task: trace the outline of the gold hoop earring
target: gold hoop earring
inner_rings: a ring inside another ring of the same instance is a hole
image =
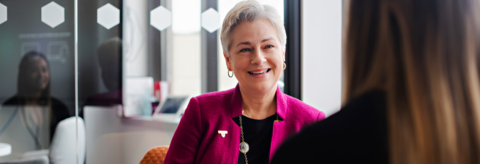
[[[283,72],[286,68],[286,63],[284,63],[283,66]]]
[[[227,71],[228,77],[232,78],[234,74],[232,73],[234,72],[229,70]],[[232,72],[231,76],[230,73],[230,72]]]

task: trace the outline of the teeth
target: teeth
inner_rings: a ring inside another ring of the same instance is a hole
[[[251,74],[261,74],[266,72],[270,69],[266,69],[268,70],[258,71],[256,72],[250,71]]]
[[[262,71],[256,72],[251,72],[254,74],[260,74],[265,72],[266,70]]]

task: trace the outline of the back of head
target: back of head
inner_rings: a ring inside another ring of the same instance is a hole
[[[479,71],[480,1],[476,0],[350,0],[349,11],[346,31],[344,61],[344,102],[367,91],[374,89],[386,90],[389,128],[390,156],[391,163],[423,163],[427,164],[458,163],[476,163],[480,162],[478,155],[480,151],[480,90]]]
[[[121,39],[117,37],[114,37],[107,40],[100,45],[97,50],[97,55],[99,63],[102,73],[102,79],[105,85],[109,91],[113,91],[117,90],[121,88],[121,82],[122,78],[121,74],[122,62],[122,43]]]
[[[113,37],[105,41],[98,47],[97,51],[97,55],[100,67],[105,68],[109,67],[113,64],[116,66],[121,64],[122,47],[122,43],[121,39],[117,37]]]

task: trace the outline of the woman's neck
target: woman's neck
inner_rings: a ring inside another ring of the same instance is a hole
[[[240,86],[240,90],[242,97],[242,103],[243,115],[253,119],[264,119],[276,113],[276,102],[275,98],[276,92],[276,87],[274,87],[268,91],[264,92],[252,91],[243,87]]]

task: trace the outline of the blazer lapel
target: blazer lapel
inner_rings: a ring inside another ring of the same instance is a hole
[[[230,136],[228,136],[228,141],[226,142],[228,149],[227,147],[226,157],[227,157],[226,163],[238,163],[239,148],[240,140],[240,127],[232,120],[228,122],[229,126],[229,130],[228,132]],[[227,158],[231,158],[232,159],[229,159]]]
[[[272,138],[270,150],[269,157],[269,162],[272,159],[275,152],[282,143],[284,140],[288,135],[288,134],[285,127],[285,121],[280,121],[273,124]]]
[[[232,158],[229,163],[238,163],[239,149],[240,139],[241,131],[239,126],[234,122],[233,118],[238,117],[242,115],[242,99],[241,94],[239,88],[239,84],[237,84],[233,93],[230,105],[227,109],[229,108],[231,113],[230,112],[231,117],[228,122],[229,126],[229,133],[231,133],[231,136],[229,137],[229,141],[227,146],[229,147],[228,152],[226,152],[228,156]]]
[[[285,123],[288,118],[286,114],[288,112],[286,99],[284,94],[283,94],[278,86],[277,85],[276,98],[277,103],[277,107],[276,111],[279,117],[280,121],[274,123],[273,127],[271,144],[269,156],[269,162],[272,159],[274,154],[277,149],[288,136],[288,132],[286,129],[286,123]]]

